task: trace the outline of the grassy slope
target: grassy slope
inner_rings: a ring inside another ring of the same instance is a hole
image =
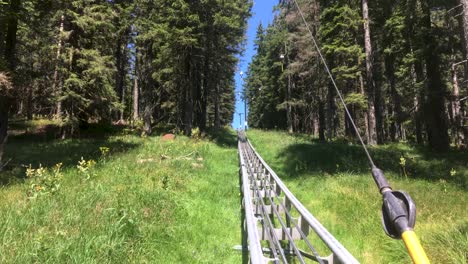
[[[381,200],[368,170],[364,154],[358,146],[345,143],[326,144],[315,142],[305,136],[291,136],[286,133],[251,130],[247,134],[257,150],[284,181],[293,192],[309,209],[345,246],[354,255],[364,263],[411,263],[402,242],[388,238],[381,229],[380,218]],[[436,155],[401,144],[390,145],[372,148],[372,152],[376,159],[376,163],[382,167],[394,188],[404,190],[411,194],[417,205],[417,221],[416,230],[424,247],[433,263],[467,263],[468,235],[468,194],[463,185],[467,183],[468,173],[467,161],[468,157],[466,152],[454,152],[442,155]],[[402,154],[406,159],[409,179],[399,176],[399,158]],[[453,167],[457,172],[455,176],[450,176],[450,171]],[[321,252],[326,252],[321,245]]]
[[[24,174],[24,169],[16,169],[0,175],[4,179],[0,194],[0,263],[185,263],[189,262],[228,263],[239,263],[241,255],[231,249],[240,242],[237,162],[235,135],[230,131],[217,141],[194,141],[181,136],[172,142],[163,142],[157,137],[141,138],[131,135],[111,136],[100,139],[78,139],[61,141],[35,135],[19,135],[11,137],[6,151],[16,165],[32,163],[36,167],[41,162],[47,167],[59,162],[64,162],[64,174],[59,192],[53,195],[45,195],[29,201],[26,195],[30,181],[19,180],[5,185],[5,179],[18,174]],[[84,182],[75,165],[81,156],[99,161],[92,171],[92,178]],[[100,157],[99,146],[110,147],[110,155],[104,158]]]

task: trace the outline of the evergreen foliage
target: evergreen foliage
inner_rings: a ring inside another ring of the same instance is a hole
[[[0,29],[0,50],[2,55],[8,51],[10,55],[0,57],[0,70],[14,73],[15,92],[8,111],[30,119],[35,115],[55,117],[64,121],[64,135],[72,134],[77,125],[92,122],[130,121],[133,115],[128,107],[133,104],[132,87],[135,82],[140,95],[138,105],[145,124],[146,132],[150,133],[152,127],[160,123],[172,124],[190,134],[192,127],[200,127],[203,131],[209,126],[222,126],[231,122],[234,110],[234,84],[233,77],[238,56],[242,49],[247,20],[250,15],[251,3],[246,0],[163,1],[117,0],[108,1],[74,0],[43,1],[44,0],[1,1],[0,22],[17,21],[18,27],[15,33],[17,40],[13,47],[15,52],[11,53],[7,42],[8,27]],[[14,12],[14,3],[19,4],[18,12]],[[10,68],[11,56],[14,56],[14,65]]]
[[[466,122],[467,118],[466,100],[460,100],[467,96],[466,81],[468,74],[463,37],[466,26],[462,17],[468,14],[457,1],[400,0],[396,1],[369,1],[370,40],[365,39],[365,20],[364,5],[368,1],[341,1],[297,0],[314,35],[318,42],[362,136],[371,144],[376,134],[378,143],[402,140],[424,143],[439,151],[447,150],[450,143],[460,147],[465,146],[468,134]],[[341,137],[354,138],[355,134],[334,89],[331,84],[293,0],[279,2],[278,8],[279,12],[272,24],[258,29],[256,44],[257,53],[249,66],[245,88],[250,104],[249,122],[252,127],[284,129],[290,131],[316,134],[323,140]],[[371,51],[369,59],[366,53],[367,47]]]

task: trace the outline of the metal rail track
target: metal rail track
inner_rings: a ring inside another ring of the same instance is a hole
[[[313,261],[323,264],[348,263],[352,264],[359,263],[325,228],[304,206],[290,191],[276,174],[260,156],[248,140],[244,131],[238,131],[238,145],[240,165],[240,176],[242,199],[242,239],[244,254],[244,263],[306,263]],[[330,255],[324,257],[318,254],[311,242],[312,232],[330,249]]]

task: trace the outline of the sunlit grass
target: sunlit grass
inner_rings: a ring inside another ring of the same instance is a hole
[[[382,201],[369,171],[364,154],[358,146],[346,142],[320,143],[305,135],[291,136],[282,132],[251,130],[248,135],[257,150],[284,181],[291,190],[304,204],[345,247],[363,263],[411,263],[406,251],[403,242],[399,240],[394,240],[386,236],[381,225],[380,214]],[[417,149],[404,144],[393,144],[371,148],[378,165],[383,168],[394,189],[408,191],[417,205],[417,218],[416,231],[433,263],[466,263],[467,259],[468,229],[467,192],[465,186],[467,180],[466,153],[456,151],[446,154],[434,154],[422,149]],[[399,157],[405,156],[407,160],[408,179],[400,173]],[[328,253],[325,246],[318,244],[318,250],[324,254]],[[450,175],[451,167],[459,173],[455,177]]]
[[[211,140],[195,140],[178,136],[175,141],[161,141],[158,136],[141,138],[130,132],[121,131],[95,138],[58,140],[48,136],[39,136],[31,132],[11,136],[6,151],[8,159],[12,159],[8,170],[0,174],[3,184],[0,193],[0,263],[241,263],[241,254],[231,249],[240,243],[240,211],[238,181],[238,162],[234,131],[224,131]],[[359,147],[345,142],[328,144],[319,143],[304,135],[290,136],[281,132],[265,132],[254,130],[247,132],[257,149],[294,193],[327,228],[363,263],[410,263],[402,242],[388,238],[381,229],[380,218],[381,201]],[[467,194],[463,184],[466,167],[465,153],[452,152],[445,155],[436,155],[401,143],[371,149],[378,163],[384,170],[394,188],[408,191],[417,203],[418,215],[416,230],[433,263],[466,263],[467,233]],[[50,167],[63,162],[62,177],[58,193],[28,197],[32,181],[23,179],[27,165]],[[97,161],[86,174],[77,167],[80,158]],[[408,179],[400,173],[399,159],[403,155],[407,161]],[[318,251],[328,253],[324,245],[318,245]],[[38,124],[28,124],[21,129],[32,128]],[[458,173],[454,176],[449,175],[452,168]]]
[[[239,263],[242,256],[231,248],[240,243],[240,212],[238,190],[238,163],[234,132],[225,131],[224,138],[218,141],[194,140],[184,137],[177,137],[175,141],[162,142],[159,137],[142,138],[132,135],[120,134],[100,139],[75,139],[63,140],[46,139],[37,142],[25,141],[25,136],[12,137],[7,149],[8,156],[13,158],[12,163],[16,168],[3,173],[9,177],[20,176],[26,170],[18,165],[31,163],[34,169],[40,163],[49,167],[58,162],[63,162],[63,178],[57,193],[40,195],[35,198],[27,198],[32,180],[16,179],[0,188],[0,263],[185,263],[189,262],[228,263]],[[98,163],[91,167],[87,176],[76,167],[82,155],[85,160],[93,159]],[[110,150],[104,156],[101,147],[106,147]]]

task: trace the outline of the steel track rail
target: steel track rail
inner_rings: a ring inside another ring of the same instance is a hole
[[[247,138],[244,131],[239,131],[238,138],[239,159],[241,167],[240,176],[242,188],[244,217],[242,226],[246,229],[242,232],[249,237],[243,241],[243,247],[249,249],[250,263],[265,263],[269,262],[280,263],[287,263],[292,262],[307,263],[306,259],[313,260],[319,263],[341,263],[352,264],[359,263],[328,231],[304,206],[290,191],[276,174],[260,156]],[[313,230],[320,239],[331,251],[331,255],[322,258],[309,240],[309,230]],[[270,248],[262,248],[262,240],[267,242]],[[297,240],[305,241],[300,243]]]
[[[251,263],[255,264],[260,263],[266,263],[266,259],[264,258],[257,226],[258,219],[255,217],[254,213],[249,183],[248,185],[249,180],[247,170],[247,168],[242,152],[239,152],[240,166],[240,171],[242,182],[242,187],[243,201],[242,205],[244,209],[245,217],[245,225],[243,222],[242,224],[245,228],[247,232],[248,238],[248,246],[250,254],[250,259]],[[245,144],[240,138],[238,145],[239,149]],[[244,247],[247,245],[243,245]]]

